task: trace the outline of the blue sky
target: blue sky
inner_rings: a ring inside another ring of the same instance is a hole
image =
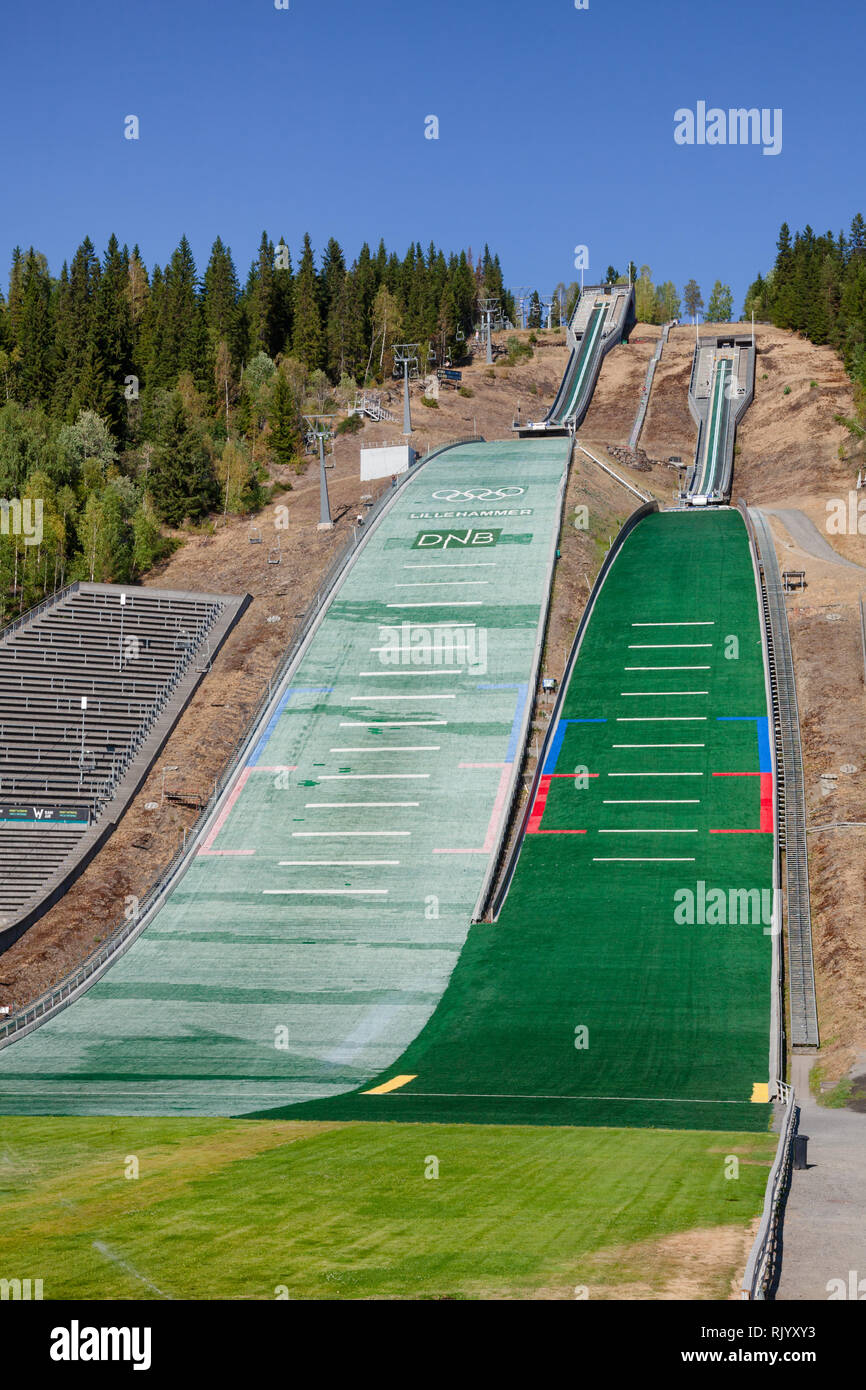
[[[650,265],[654,280],[697,278],[706,298],[716,277],[732,284],[737,310],[753,274],[771,264],[779,224],[837,231],[866,207],[864,190],[866,9],[847,0],[726,0],[722,5],[595,0],[579,12],[571,0],[441,0],[423,5],[384,0],[295,0],[282,12],[269,0],[152,0],[127,6],[96,0],[5,6],[2,24],[4,71],[0,99],[3,139],[0,272],[5,289],[12,246],[33,244],[47,255],[54,274],[88,233],[101,253],[110,233],[140,245],[146,264],[165,263],[184,231],[203,271],[215,235],[230,243],[243,280],[263,229],[296,249],[307,230],[317,251],[335,234],[351,259],[366,238],[404,252],[410,241],[499,250],[508,284],[550,289],[574,278],[574,246],[590,247],[590,279],[630,259]],[[716,107],[782,108],[783,151],[766,157],[759,146],[679,146],[673,141],[674,111],[701,101]],[[124,140],[124,117],[140,118],[140,140]],[[423,136],[428,114],[440,119],[439,140]]]

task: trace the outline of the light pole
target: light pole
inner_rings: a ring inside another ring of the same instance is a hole
[[[85,734],[85,718],[87,707],[87,697],[81,697],[81,710],[82,714],[81,727],[81,743],[79,765],[79,776],[78,791],[81,792],[83,778],[84,764]]]
[[[394,363],[403,365],[404,385],[404,411],[403,434],[408,435],[412,433],[409,385],[410,366],[417,374],[419,343],[404,343],[393,345]]]
[[[325,467],[325,443],[333,434],[334,415],[304,416],[309,428],[307,438],[308,444],[315,438],[318,442],[320,469],[320,520],[317,530],[333,530],[334,523],[331,517]]]

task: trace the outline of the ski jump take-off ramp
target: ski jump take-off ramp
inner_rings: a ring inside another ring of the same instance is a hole
[[[570,351],[561,385],[549,412],[542,421],[528,424],[518,431],[521,436],[530,437],[539,432],[557,435],[573,433],[584,418],[598,380],[604,358],[611,349],[626,338],[635,323],[633,286],[601,285],[584,288],[581,292],[566,331]]]

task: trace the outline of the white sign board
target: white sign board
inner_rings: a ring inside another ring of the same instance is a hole
[[[407,445],[373,448],[361,448],[360,453],[360,481],[370,481],[404,473],[414,464],[416,457],[415,451]]]

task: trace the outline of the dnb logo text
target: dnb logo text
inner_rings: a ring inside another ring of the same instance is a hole
[[[450,530],[444,529],[419,532],[412,544],[412,549],[447,549],[453,547],[473,548],[495,546],[501,535],[501,529],[488,529],[482,530],[470,527],[464,530]]]

